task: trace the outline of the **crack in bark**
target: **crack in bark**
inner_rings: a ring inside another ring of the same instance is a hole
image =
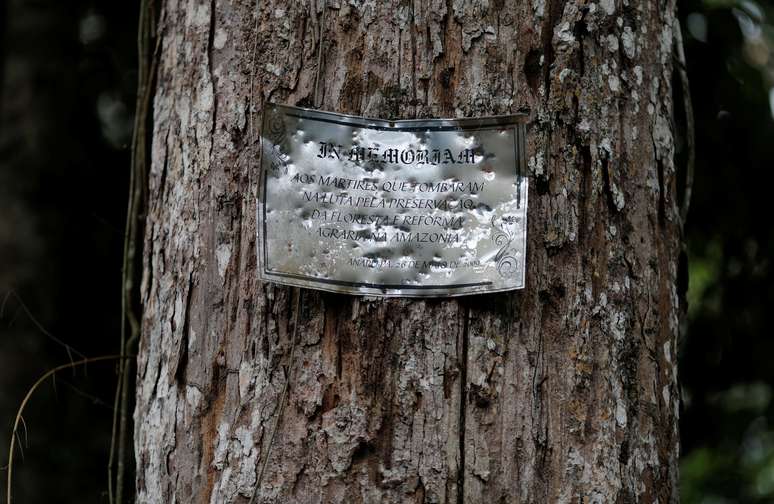
[[[192,304],[194,283],[193,276],[193,271],[189,272],[188,287],[186,291],[186,298],[184,305],[183,325],[179,349],[177,353],[177,363],[173,374],[175,381],[179,384],[183,385],[186,381],[185,377],[188,360],[188,352],[190,324],[190,319]]]
[[[321,99],[319,93],[319,87],[320,77],[323,71],[323,56],[324,36],[325,32],[324,27],[325,17],[327,4],[327,0],[323,0],[323,5],[322,10],[318,16],[318,47],[317,62],[314,81],[314,106],[318,109],[321,105]]]
[[[458,479],[457,500],[457,504],[464,504],[465,498],[465,480],[467,472],[466,461],[466,428],[467,410],[468,350],[468,344],[470,325],[470,308],[466,306],[463,310],[464,315],[462,333],[461,331],[460,372],[459,376],[460,384],[459,439],[459,454],[460,458]]]
[[[212,89],[212,114],[210,148],[208,157],[211,169],[212,165],[212,160],[215,144],[215,137],[217,124],[218,98],[218,94],[216,91],[216,83],[214,71],[214,59],[213,55],[214,49],[214,38],[216,19],[216,0],[211,0],[210,5],[210,18],[209,23],[207,44],[206,48],[207,60],[207,66],[209,74],[210,85]]]

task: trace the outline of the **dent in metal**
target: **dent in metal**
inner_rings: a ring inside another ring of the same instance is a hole
[[[478,118],[386,121],[270,104],[263,114],[260,190],[257,209],[259,269],[262,281],[342,293],[386,296],[439,297],[511,290],[524,288],[528,182],[525,172],[525,115]]]

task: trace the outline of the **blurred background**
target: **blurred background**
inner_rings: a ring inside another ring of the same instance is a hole
[[[46,370],[81,356],[117,353],[121,302],[121,271],[124,222],[127,202],[129,154],[136,85],[136,41],[139,1],[0,0],[0,453],[0,466],[4,466],[15,412],[30,385]],[[14,468],[14,503],[107,503],[107,466],[116,375],[114,363],[95,364],[76,372],[60,372],[35,393],[24,415],[26,427],[21,429],[23,452],[17,452]],[[4,503],[6,470],[1,472]]]
[[[46,370],[71,359],[117,352],[120,315],[120,273],[136,80],[136,32],[138,0],[0,0],[0,453],[3,466],[14,414],[28,387]],[[774,503],[774,323],[766,318],[774,312],[774,274],[770,261],[774,254],[774,189],[768,171],[774,169],[774,4],[761,2],[721,0],[678,0],[695,114],[697,155],[693,202],[686,230],[690,278],[685,335],[680,342],[680,379],[683,392],[681,482],[682,501],[687,504]],[[19,503],[60,502],[107,503],[107,468],[115,377],[115,364],[92,364],[84,371],[64,372],[38,390],[27,407],[21,438],[24,449],[14,469],[14,493]],[[684,157],[684,141],[677,131],[678,153]]]

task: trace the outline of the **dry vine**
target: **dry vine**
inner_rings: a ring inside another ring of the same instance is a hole
[[[129,358],[128,356],[116,355],[106,355],[78,360],[61,365],[49,370],[40,377],[30,388],[21,403],[17,411],[12,431],[8,454],[7,481],[6,504],[12,504],[12,473],[13,467],[14,449],[18,435],[18,429],[20,422],[23,423],[22,415],[26,405],[38,387],[50,377],[54,376],[59,371],[72,368],[90,363],[111,360],[121,360]]]
[[[160,38],[155,33],[156,21],[154,0],[141,0],[137,45],[138,55],[138,89],[132,141],[130,171],[129,200],[124,240],[122,276],[122,315],[120,345],[121,356],[127,357],[140,336],[140,319],[133,306],[135,291],[134,281],[136,277],[135,269],[145,198],[147,171],[147,124],[157,64]],[[122,359],[119,366],[108,468],[108,491],[110,503],[123,503],[127,452],[129,413],[129,393],[130,373],[132,361]],[[114,462],[116,467],[115,480],[115,496],[113,489],[113,474]],[[151,43],[155,37],[155,47],[151,54]],[[127,338],[127,323],[129,331]]]
[[[689,210],[694,180],[695,158],[695,125],[687,68],[683,39],[679,20],[676,19],[674,23],[674,34],[676,69],[680,78],[686,125],[686,140],[687,154],[684,195],[680,207],[680,225],[684,228]]]

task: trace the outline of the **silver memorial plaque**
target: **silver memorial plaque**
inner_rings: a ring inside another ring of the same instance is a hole
[[[385,121],[269,104],[263,114],[261,178],[257,210],[259,269],[262,280],[341,293],[384,296],[439,297],[513,290],[524,288],[528,181],[525,175],[525,115],[452,120],[446,119]]]

